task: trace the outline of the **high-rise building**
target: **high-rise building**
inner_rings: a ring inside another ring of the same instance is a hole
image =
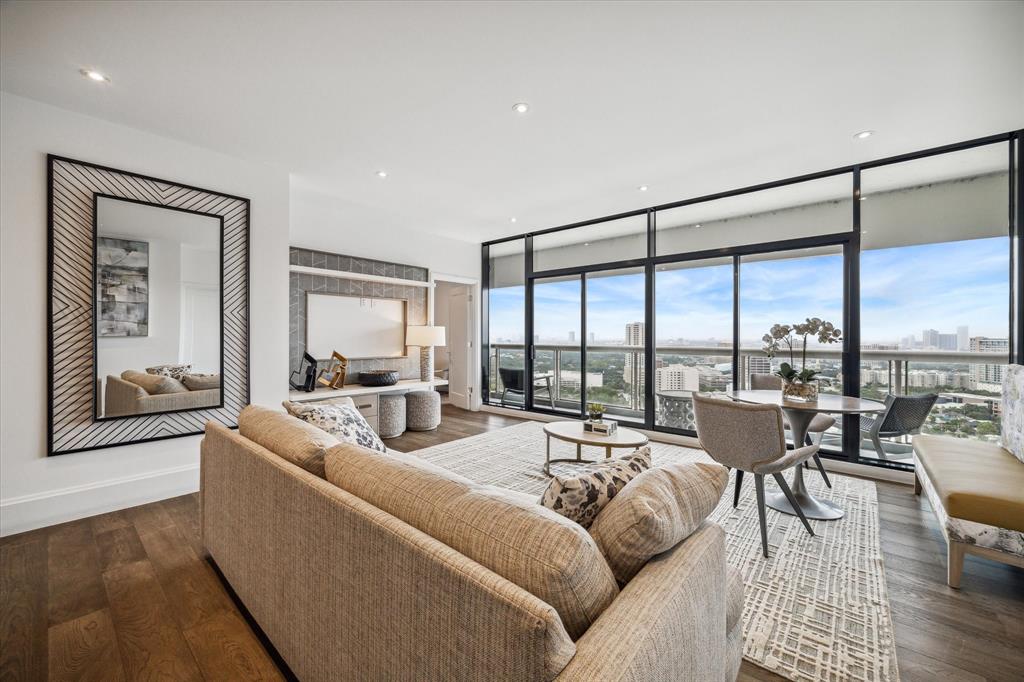
[[[754,374],[771,374],[772,370],[772,366],[771,359],[764,355],[746,355],[744,359],[746,366],[742,375],[746,377],[748,387],[750,384],[750,377]]]
[[[900,349],[910,350],[915,348],[915,337],[912,335],[902,338],[899,344]]]
[[[938,336],[938,342],[937,347],[942,350],[957,350],[958,341],[959,339],[958,334],[948,333],[940,333]]]
[[[957,345],[956,350],[961,351],[968,351],[970,346],[969,331],[968,326],[958,326],[956,331],[957,341]]]
[[[596,340],[595,333],[596,332],[589,332],[589,343],[594,344]]]
[[[700,373],[697,368],[683,365],[670,365],[665,367],[658,368],[655,373],[655,391],[699,390],[700,382]]]
[[[935,349],[939,347],[939,337],[940,335],[938,331],[933,329],[926,329],[922,331],[922,347],[925,349]]]
[[[1002,382],[1005,363],[997,364],[971,364],[971,374],[977,383],[999,384]],[[981,337],[971,337],[969,344],[970,352],[1003,353],[1009,355],[1009,340],[1005,338]]]
[[[634,352],[626,351],[623,375],[624,382],[628,385],[633,385],[635,375],[638,386],[642,386],[644,379],[644,356],[642,351]],[[645,343],[645,326],[643,322],[632,322],[625,326],[624,344],[628,346],[638,346],[643,347]]]
[[[576,340],[576,332],[574,331],[569,331],[568,334],[568,339],[570,343],[574,343]]]

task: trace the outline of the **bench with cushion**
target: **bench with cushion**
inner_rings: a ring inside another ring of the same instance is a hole
[[[959,588],[965,552],[1024,567],[1024,366],[1012,365],[1007,367],[1003,383],[1001,444],[938,436],[921,435],[914,438],[915,494],[925,493],[937,517],[948,546],[948,583],[950,587]]]

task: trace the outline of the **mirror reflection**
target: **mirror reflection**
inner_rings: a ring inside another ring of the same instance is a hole
[[[221,405],[221,218],[105,196],[96,196],[95,324],[96,418],[108,418],[213,407]]]

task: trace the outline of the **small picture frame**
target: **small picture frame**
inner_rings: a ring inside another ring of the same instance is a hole
[[[318,379],[318,383],[333,389],[338,389],[344,387],[348,364],[348,359],[336,351],[333,351],[329,368],[322,371]]]

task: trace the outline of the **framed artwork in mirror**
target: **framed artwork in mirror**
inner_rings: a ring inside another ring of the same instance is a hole
[[[48,159],[48,392],[48,454],[56,455],[199,434],[210,419],[234,428],[240,410],[249,402],[249,199],[76,160],[50,155]]]

